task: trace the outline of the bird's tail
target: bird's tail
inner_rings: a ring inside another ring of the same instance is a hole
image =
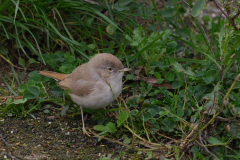
[[[39,71],[38,74],[42,74],[41,75],[49,77],[54,79],[58,81],[61,81],[70,76],[70,74],[61,74],[56,72],[48,71]]]

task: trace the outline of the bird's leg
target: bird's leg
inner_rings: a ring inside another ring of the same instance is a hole
[[[81,113],[83,126],[82,129],[84,134],[88,135],[90,138],[90,136],[86,130],[84,122],[83,112],[83,108],[84,107],[80,106]]]

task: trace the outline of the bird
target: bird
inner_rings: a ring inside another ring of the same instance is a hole
[[[80,106],[83,128],[82,126],[83,133],[89,135],[85,127],[83,115],[83,108],[96,109],[104,108],[114,101],[121,94],[123,85],[122,80],[125,71],[129,71],[133,70],[129,68],[124,68],[124,67],[120,60],[115,56],[111,54],[107,53],[98,53],[87,62],[79,66],[73,70],[71,74],[63,74],[55,72],[49,71],[39,71],[38,73],[44,76],[46,76],[57,80],[57,85],[64,90],[71,90],[68,93],[72,100],[74,102]]]

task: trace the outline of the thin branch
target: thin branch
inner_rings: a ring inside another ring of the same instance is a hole
[[[240,14],[240,10],[238,10],[238,12],[232,17],[229,19],[234,19],[238,17]]]
[[[216,1],[217,0],[213,0],[213,1],[220,10],[225,16],[229,21],[236,31],[237,30],[238,30],[234,22],[234,18],[232,17],[231,19],[227,14],[227,13],[223,11],[223,10],[220,6]],[[239,16],[237,14],[240,14],[240,13],[238,13],[233,17],[237,16],[235,17]]]
[[[216,155],[215,155],[211,152],[210,152],[206,146],[204,146],[201,136],[201,132],[200,131],[199,138],[200,142],[202,143],[204,148],[206,151],[207,152],[214,157],[215,157],[215,159],[219,160]]]

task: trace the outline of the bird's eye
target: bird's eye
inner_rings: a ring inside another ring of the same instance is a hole
[[[112,72],[114,70],[110,67],[106,68],[108,69],[108,71]]]

